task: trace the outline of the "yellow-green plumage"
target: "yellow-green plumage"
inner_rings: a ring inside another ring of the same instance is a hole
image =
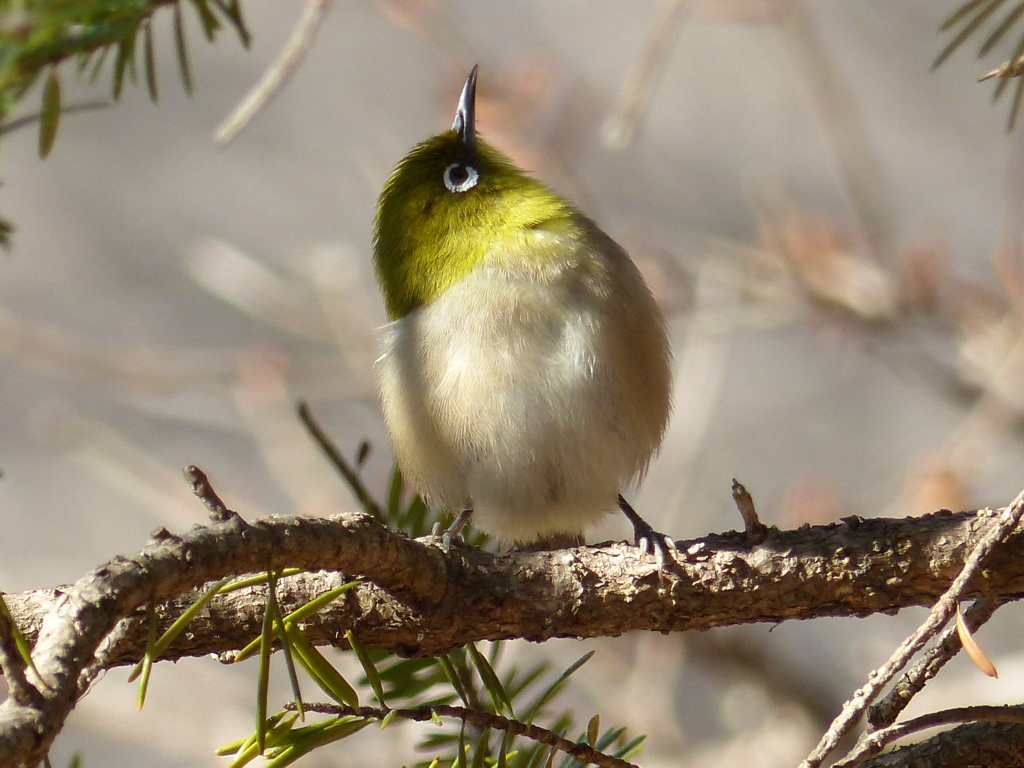
[[[514,166],[510,160],[478,138],[472,151],[467,151],[454,129],[418,144],[399,164],[380,195],[375,238],[376,267],[391,318],[398,318],[434,299],[472,269],[500,243],[513,247],[525,245],[524,235],[531,227],[564,219],[569,227],[574,214],[566,201]],[[463,194],[453,194],[443,185],[443,172],[449,164],[458,161],[472,161],[481,178],[477,185]]]
[[[375,263],[391,323],[384,328],[378,370],[383,408],[399,464],[425,497],[453,510],[471,506],[478,526],[503,540],[523,542],[582,531],[615,507],[620,490],[644,470],[659,445],[669,413],[670,355],[663,316],[632,261],[614,241],[560,196],[527,175],[475,135],[472,117],[473,74],[467,84],[454,129],[421,143],[401,161],[380,196],[375,235]]]

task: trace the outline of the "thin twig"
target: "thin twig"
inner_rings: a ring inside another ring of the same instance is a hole
[[[41,121],[43,112],[35,112],[0,124],[0,136],[2,136]],[[104,109],[114,106],[108,101],[91,101],[76,104],[62,105],[60,109],[61,116],[74,113]]]
[[[1024,723],[1024,705],[1007,705],[1001,706],[979,705],[954,708],[929,713],[863,736],[856,746],[847,756],[833,764],[832,768],[852,768],[879,753],[888,745],[909,734],[934,727],[956,723],[975,722],[1001,722]]]
[[[978,571],[983,560],[1019,522],[1024,510],[1024,491],[999,515],[968,557],[963,568],[948,590],[938,600],[925,621],[914,634],[905,640],[887,662],[868,676],[868,683],[856,691],[808,757],[800,764],[800,768],[818,768],[859,719],[865,710],[879,693],[939,629],[948,622],[972,579]]]
[[[871,256],[880,262],[887,257],[891,259],[895,253],[893,205],[879,153],[866,123],[864,110],[837,66],[837,56],[816,23],[812,4],[790,1],[779,5],[785,9],[778,27],[784,45],[788,48],[813,110],[820,120],[824,135],[830,143],[841,177],[859,224],[859,234],[870,247]]]
[[[762,543],[767,538],[768,528],[759,519],[751,494],[735,477],[732,482],[732,494],[734,502],[743,519],[748,544],[752,546]]]
[[[302,422],[321,449],[339,472],[358,500],[364,511],[373,516],[379,521],[383,522],[387,519],[385,512],[373,498],[356,471],[349,464],[330,438],[315,419],[306,401],[299,401],[297,412]]]
[[[996,78],[1014,78],[1024,76],[1024,60],[1011,60],[1004,63],[997,68],[979,77],[977,82],[981,82]]]
[[[295,72],[310,47],[330,4],[330,0],[307,0],[300,17],[292,33],[278,57],[266,71],[260,80],[215,132],[214,141],[221,146],[226,146],[249,124],[258,112],[266,106]]]
[[[953,624],[945,629],[935,645],[913,665],[881,700],[869,708],[867,715],[868,722],[873,728],[880,729],[890,726],[910,702],[914,696],[922,690],[926,683],[936,675],[946,663],[956,655],[962,648],[957,629]],[[974,631],[984,624],[1005,601],[992,598],[984,598],[973,603],[965,614],[965,619]]]
[[[433,720],[435,716],[451,717],[480,727],[503,731],[515,736],[522,735],[536,742],[548,745],[570,756],[580,763],[597,765],[606,768],[639,768],[635,765],[597,750],[585,743],[579,743],[566,739],[547,729],[490,713],[458,706],[440,704],[403,709],[388,710],[368,707],[356,709],[334,704],[314,703],[305,705],[305,711],[345,716],[354,716],[382,720],[389,714],[393,717],[422,722]],[[285,709],[294,709],[294,704],[286,704]]]
[[[239,516],[233,511],[228,509],[214,489],[205,473],[195,465],[189,465],[183,470],[186,480],[191,484],[193,492],[203,503],[209,512],[213,522],[224,522]]]
[[[662,7],[655,20],[650,35],[645,44],[641,61],[625,82],[603,128],[603,144],[612,149],[620,150],[630,145],[638,133],[656,88],[687,17],[690,4],[688,0],[664,0]]]

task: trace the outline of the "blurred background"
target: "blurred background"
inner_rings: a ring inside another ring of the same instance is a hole
[[[0,259],[0,584],[9,593],[70,582],[113,555],[135,553],[157,525],[179,532],[206,518],[180,475],[184,464],[201,465],[227,503],[243,515],[336,513],[357,504],[301,428],[293,409],[302,397],[349,457],[365,439],[373,447],[362,475],[382,496],[392,463],[373,384],[375,329],[385,320],[371,265],[371,225],[377,195],[392,167],[414,143],[449,126],[459,90],[472,64],[480,63],[479,122],[484,135],[588,212],[633,255],[670,319],[676,370],[675,409],[663,451],[633,500],[654,526],[683,539],[742,525],[729,495],[734,476],[751,490],[763,521],[786,528],[851,516],[897,516],[1007,504],[1024,485],[1023,134],[1006,132],[1009,99],[992,105],[992,86],[974,81],[1008,57],[1002,50],[979,62],[971,42],[935,72],[928,69],[949,38],[936,30],[960,0],[717,0],[481,3],[468,0],[385,0],[332,6],[307,57],[279,96],[226,148],[213,145],[214,131],[278,55],[301,13],[300,4],[251,0],[242,5],[254,40],[247,52],[229,32],[209,46],[187,11],[195,94],[188,99],[178,82],[169,13],[156,15],[160,104],[134,86],[112,108],[65,116],[51,158],[39,161],[33,127],[3,137],[0,208],[16,227],[12,249]],[[734,628],[700,634],[510,645],[510,658],[548,656],[563,667],[590,648],[599,649],[565,702],[648,736],[643,766],[788,766],[801,760],[848,695],[924,616],[914,609],[893,617]],[[85,765],[222,766],[212,749],[252,731],[255,669],[195,659],[157,667],[145,709],[138,714],[123,670],[109,673],[79,706],[52,752],[54,766],[81,750]],[[942,706],[1018,701],[1024,675],[1019,606],[1010,605],[977,635],[1002,675],[993,682],[959,658],[914,703],[912,713]],[[388,766],[415,763],[416,728],[373,729],[308,759],[302,765]],[[70,67],[63,83],[66,104],[106,98],[109,80],[73,87]],[[628,537],[628,526],[613,515],[589,541]]]

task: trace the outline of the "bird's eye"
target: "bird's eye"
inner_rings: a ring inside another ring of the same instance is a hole
[[[465,192],[474,187],[479,182],[479,174],[476,168],[470,164],[459,162],[451,164],[445,168],[443,175],[443,180],[445,185],[448,190],[454,193],[460,193]]]

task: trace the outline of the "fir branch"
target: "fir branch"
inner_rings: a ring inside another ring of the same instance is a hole
[[[190,3],[198,14],[210,41],[223,25],[221,19],[234,29],[244,45],[248,45],[249,35],[238,4],[214,4],[220,11],[221,17],[216,16],[204,0],[69,0],[61,3],[27,2],[14,9],[0,11],[0,122],[12,112],[26,92],[44,71],[53,70],[68,59],[77,59],[79,71],[94,61],[93,78],[111,50],[116,52],[113,68],[112,94],[116,100],[120,95],[125,74],[135,81],[137,48],[143,52],[143,67],[148,91],[155,102],[157,94],[157,82],[151,29],[153,15],[163,7],[173,7],[175,15],[175,41],[183,83],[188,91],[192,87],[181,21],[181,3]],[[44,105],[43,113],[52,113],[56,104]]]
[[[1013,30],[1019,33],[1012,56],[997,68],[979,77],[979,81],[998,79],[993,99],[999,100],[1011,80],[1018,79],[1008,118],[1008,130],[1012,130],[1021,107],[1024,88],[1024,0],[1016,0],[1004,16],[998,18],[996,13],[1009,4],[1010,0],[966,0],[940,25],[940,31],[954,33],[952,38],[934,60],[932,70],[941,65],[969,39],[983,37],[978,53],[979,57],[986,55],[991,51]],[[995,26],[982,36],[981,31],[989,20],[996,19]]]
[[[438,704],[402,709],[385,709],[366,707],[355,709],[350,707],[323,703],[304,704],[305,711],[345,716],[364,717],[381,721],[390,714],[392,718],[423,722],[433,721],[437,716],[454,718],[477,727],[503,731],[513,736],[521,736],[552,747],[572,757],[583,765],[592,764],[609,768],[638,768],[634,764],[604,753],[585,743],[574,742],[542,727],[487,712],[460,706]],[[285,709],[292,710],[295,705],[286,705]]]

